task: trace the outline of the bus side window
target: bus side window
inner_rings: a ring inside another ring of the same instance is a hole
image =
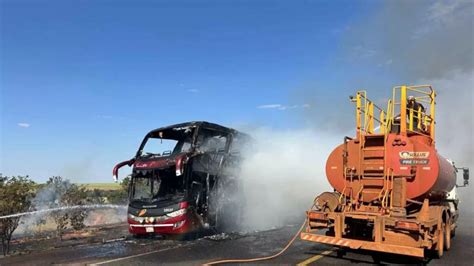
[[[216,152],[225,151],[226,146],[228,138],[227,135],[217,131],[213,131],[205,129],[201,129],[197,139],[197,148],[202,152]]]

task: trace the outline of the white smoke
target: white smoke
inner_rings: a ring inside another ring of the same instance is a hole
[[[474,1],[419,1],[389,1],[382,3],[371,16],[365,16],[359,21],[354,21],[345,33],[341,47],[346,59],[343,64],[354,64],[361,68],[382,69],[395,77],[396,83],[386,83],[373,75],[361,78],[365,81],[353,84],[354,89],[362,87],[367,89],[370,95],[391,97],[391,86],[403,85],[430,84],[437,90],[436,145],[440,154],[455,161],[458,166],[467,166],[474,172],[473,114],[474,62]],[[346,90],[347,85],[342,80],[336,89],[341,92],[337,95],[316,95],[314,86],[303,92],[302,99],[316,99],[314,106],[338,106],[337,112],[334,108],[326,108],[332,113],[325,113],[315,109],[309,109],[307,120],[317,122],[309,125],[319,131],[303,130],[274,131],[268,130],[246,131],[256,138],[256,148],[249,153],[243,167],[243,174],[245,197],[242,202],[245,208],[244,223],[251,228],[265,228],[281,225],[291,218],[304,216],[304,210],[310,206],[315,196],[324,191],[332,191],[327,181],[324,169],[328,154],[342,141],[343,134],[335,136],[321,133],[321,130],[343,131],[354,127],[350,104],[339,107],[339,103],[347,99]],[[474,205],[474,197],[470,196],[474,183],[471,187],[458,189],[462,201],[461,206],[463,214],[473,211],[469,206]],[[383,94],[375,89],[382,87],[386,88]],[[461,177],[457,183],[462,184]],[[344,65],[339,69],[345,69]]]
[[[352,24],[345,37],[343,45],[346,54],[363,67],[377,66],[392,74],[398,80],[397,84],[385,84],[392,85],[431,84],[438,93],[436,115],[436,144],[439,153],[443,156],[451,159],[459,166],[467,166],[474,170],[473,120],[474,57],[474,2],[470,0],[444,1],[410,1],[400,0],[398,1],[386,1],[375,9],[372,16],[365,16],[359,21]],[[474,203],[474,197],[470,196],[473,185],[469,187],[457,190],[461,195],[463,212],[467,211],[472,213],[472,208],[467,208]],[[374,52],[369,57],[361,58],[358,51],[353,47],[360,47]]]
[[[302,221],[306,210],[312,205],[314,198],[322,192],[331,190],[325,174],[325,166],[328,155],[338,144],[342,143],[343,136],[333,136],[307,129],[291,130],[258,129],[251,132],[255,141],[254,146],[246,151],[241,176],[243,183],[243,197],[241,201],[243,208],[243,228],[247,230],[258,230],[281,226],[288,222]]]
[[[60,203],[60,200],[64,193],[66,189],[72,185],[68,180],[64,180],[62,184],[64,189],[65,190],[60,190],[56,187],[51,184],[47,185],[39,189],[36,193],[35,197],[32,201],[32,206],[34,209],[30,215],[25,215],[20,218],[20,224],[15,233],[16,234],[40,233],[43,229],[50,230],[55,227],[52,226],[44,226],[52,223],[49,214],[51,213],[44,213],[41,211],[47,210],[54,207],[58,207]]]
[[[474,121],[473,111],[474,95],[473,91],[474,85],[474,70],[468,73],[458,72],[447,78],[419,81],[423,83],[433,84],[438,93],[436,115],[436,146],[439,153],[443,156],[455,162],[457,167],[469,167],[472,173],[474,170],[474,145],[473,141],[474,137],[473,127]],[[460,206],[463,208],[463,213],[468,212],[469,215],[474,215],[472,208],[467,207],[474,205],[474,198],[472,194],[474,184],[471,179],[471,186],[464,188],[457,189],[462,202]],[[459,172],[457,184],[463,185],[462,171]]]
[[[21,216],[19,226],[15,232],[15,235],[26,235],[46,233],[55,230],[55,225],[51,215],[54,210],[61,210],[68,211],[76,209],[82,209],[87,210],[87,215],[84,224],[87,226],[93,226],[111,224],[125,222],[127,206],[125,205],[105,204],[94,204],[71,206],[65,206],[61,203],[61,199],[67,190],[73,185],[69,180],[66,179],[61,182],[60,186],[56,186],[53,184],[47,184],[37,191],[35,197],[32,201],[33,210],[25,213],[19,213],[0,217],[0,219],[10,216]]]
[[[438,95],[437,97],[436,112],[437,130],[436,134],[437,148],[443,153],[445,157],[451,158],[460,165],[469,165],[474,166],[473,160],[474,156],[474,148],[472,140],[474,136],[473,131],[474,118],[473,113],[473,108],[474,96],[473,92],[474,84],[474,70],[469,73],[457,73],[451,77],[447,78],[420,81],[420,83],[428,83],[434,85]]]

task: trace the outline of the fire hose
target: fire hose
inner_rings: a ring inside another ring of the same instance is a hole
[[[260,261],[269,260],[277,257],[281,255],[291,246],[303,229],[306,223],[306,219],[305,222],[304,222],[296,233],[283,249],[277,253],[273,255],[269,256],[253,258],[245,259],[227,259],[214,261],[205,263],[204,266],[221,264],[226,263],[243,263]]]

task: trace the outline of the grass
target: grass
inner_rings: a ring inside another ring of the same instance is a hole
[[[88,190],[92,190],[96,189],[103,190],[117,190],[121,189],[121,185],[118,183],[80,183],[77,185],[83,186]]]

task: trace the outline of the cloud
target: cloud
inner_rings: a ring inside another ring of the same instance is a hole
[[[445,1],[435,2],[429,7],[428,12],[427,19],[435,23],[446,24],[453,22],[454,18],[452,17],[458,15],[455,13],[462,11],[463,8],[469,8],[470,0],[459,1],[452,1],[451,2]]]
[[[30,124],[28,123],[21,122],[23,123],[18,123],[17,125],[22,128],[29,128],[30,126]]]
[[[187,89],[187,92],[193,93],[197,93],[200,91],[197,89]]]
[[[264,105],[260,105],[256,107],[259,109],[281,109],[279,108],[284,107],[280,104],[266,104]]]
[[[351,24],[351,28],[344,36],[342,46],[349,56],[349,60],[355,61],[362,67],[371,65],[390,66],[390,70],[400,76],[404,82],[412,82],[422,79],[436,79],[445,78],[460,72],[469,73],[474,64],[473,28],[474,20],[472,13],[474,2],[469,0],[465,1],[386,1],[372,16],[364,17],[361,21]]]
[[[311,107],[311,105],[306,103],[305,104],[297,105],[293,105],[287,106],[289,105],[275,104],[270,104],[260,105],[256,107],[259,109],[271,109],[284,110],[302,108],[307,108]]]

